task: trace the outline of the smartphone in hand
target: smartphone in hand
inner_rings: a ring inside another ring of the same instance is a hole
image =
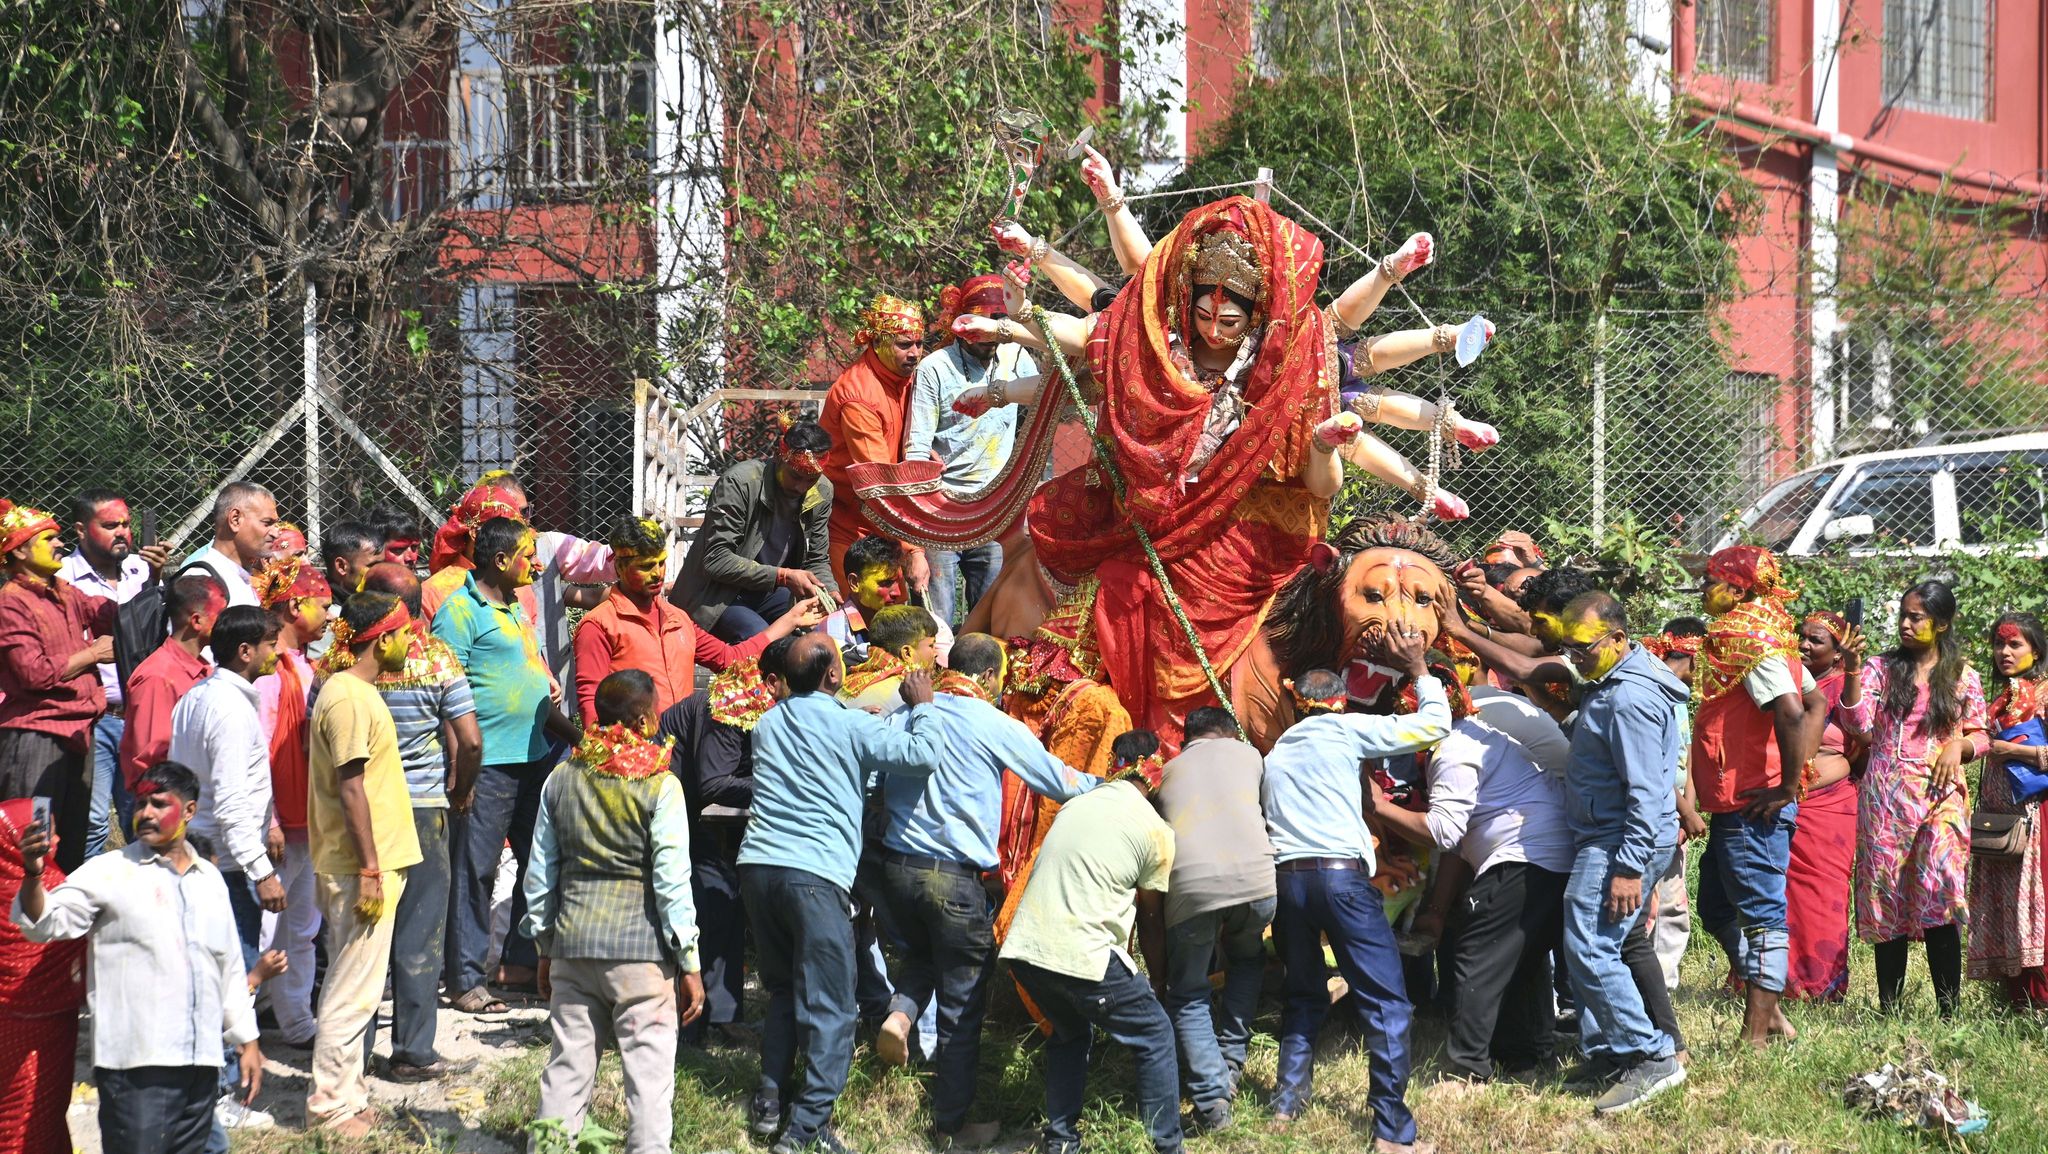
[[[1853,627],[1860,628],[1864,620],[1864,599],[1859,596],[1851,599],[1845,608],[1844,615],[1845,620]]]
[[[46,831],[50,828],[52,816],[52,798],[41,796],[32,797],[32,823],[42,826]]]
[[[145,508],[136,513],[136,545],[138,549],[157,545],[157,526],[153,510]]]

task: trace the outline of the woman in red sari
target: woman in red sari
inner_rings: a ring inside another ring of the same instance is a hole
[[[1786,997],[1840,1002],[1846,994],[1849,975],[1849,904],[1856,845],[1858,788],[1850,778],[1852,764],[1858,754],[1830,716],[1813,766],[1815,777],[1800,805],[1786,877],[1788,956]],[[1830,714],[1842,693],[1846,671],[1840,646],[1850,627],[1839,614],[1823,611],[1808,615],[1800,627],[1799,645],[1802,660],[1827,701]]]
[[[27,943],[11,919],[0,918],[0,1073],[0,1154],[67,1154],[73,1148],[66,1121],[79,1031],[78,1012],[85,999],[86,940],[37,944]],[[25,877],[18,847],[22,833],[32,821],[32,799],[0,801],[0,909],[11,909]],[[51,858],[45,858],[43,885],[52,890],[64,879]]]

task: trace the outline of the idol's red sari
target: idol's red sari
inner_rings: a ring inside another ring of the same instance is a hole
[[[1187,710],[1215,700],[1133,528],[1143,525],[1212,666],[1221,674],[1253,638],[1276,591],[1304,562],[1327,521],[1327,504],[1296,481],[1318,422],[1335,410],[1331,330],[1314,299],[1323,260],[1320,241],[1269,207],[1243,196],[1198,208],[1155,247],[1135,281],[1095,323],[1087,361],[1103,392],[1100,432],[1127,484],[1127,500],[1120,506],[1101,468],[1079,468],[1044,485],[1032,501],[1028,522],[1040,564],[1093,605],[1069,604],[1040,633],[1075,659],[1075,673],[1108,681],[1138,723],[1175,739]],[[1249,238],[1265,283],[1252,326],[1264,329],[1258,355],[1243,380],[1245,418],[1192,480],[1187,477],[1212,399],[1171,339],[1190,318],[1193,250],[1198,241],[1221,230]]]

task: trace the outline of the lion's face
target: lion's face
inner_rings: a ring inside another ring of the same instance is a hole
[[[1376,701],[1383,690],[1399,679],[1396,671],[1382,663],[1385,638],[1396,628],[1418,630],[1434,648],[1444,631],[1444,614],[1451,609],[1453,594],[1447,575],[1436,564],[1418,553],[1396,548],[1371,548],[1358,553],[1349,564],[1342,588],[1342,613],[1351,697],[1361,701]]]

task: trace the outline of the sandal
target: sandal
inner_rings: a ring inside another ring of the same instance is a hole
[[[451,1008],[460,1012],[473,1015],[502,1014],[509,1012],[509,1007],[501,1000],[494,998],[485,987],[480,985],[453,999],[450,1003]]]

